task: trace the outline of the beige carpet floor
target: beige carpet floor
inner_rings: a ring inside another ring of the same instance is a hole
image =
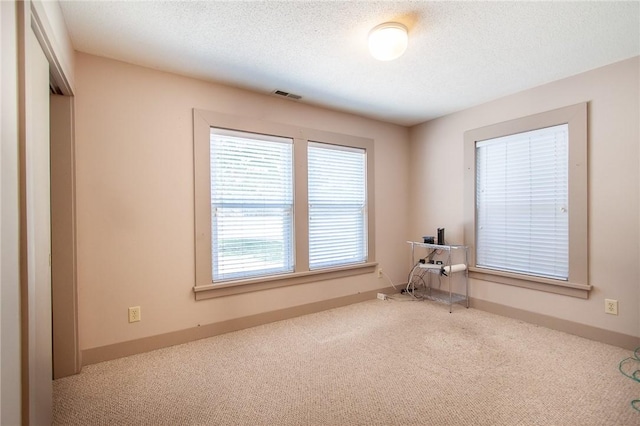
[[[640,413],[632,408],[629,401],[640,398],[640,384],[622,375],[618,369],[619,361],[632,355],[630,351],[477,310],[456,306],[451,315],[447,306],[428,301],[410,302],[372,300],[354,305],[244,330],[156,351],[84,367],[81,374],[54,381],[54,425],[623,425],[640,425]]]

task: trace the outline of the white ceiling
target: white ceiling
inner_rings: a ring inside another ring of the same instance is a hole
[[[168,1],[61,1],[61,6],[75,50],[264,93],[280,90],[303,96],[301,101],[405,125],[412,125],[532,87],[576,74],[640,54],[640,2],[443,2],[421,1]],[[398,21],[409,27],[409,47],[403,56],[392,62],[378,62],[367,53],[367,35],[371,28],[386,21]]]

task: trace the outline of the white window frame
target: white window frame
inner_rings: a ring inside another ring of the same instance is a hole
[[[196,300],[206,299],[292,285],[302,284],[357,275],[373,273],[377,265],[375,261],[374,162],[374,143],[372,139],[330,132],[209,111],[193,109],[194,149],[194,199],[195,215],[194,219],[195,237],[195,284],[193,288]],[[212,276],[210,166],[210,128],[219,128],[293,139],[294,148],[294,219],[295,271],[292,273],[220,282],[214,282]],[[308,256],[307,146],[310,141],[363,149],[366,149],[367,187],[367,262],[323,269],[310,270]]]
[[[477,279],[582,298],[587,298],[592,287],[588,283],[588,233],[587,210],[588,206],[587,173],[587,103],[570,106],[468,131],[464,135],[464,232],[465,244],[469,246],[469,277]],[[499,271],[476,266],[475,240],[476,236],[476,142],[558,125],[569,124],[569,155],[568,159],[569,185],[569,280],[546,278],[510,272]]]

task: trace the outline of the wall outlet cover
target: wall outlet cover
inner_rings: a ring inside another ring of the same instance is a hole
[[[605,312],[609,314],[616,315],[618,315],[618,301],[613,299],[605,299]]]
[[[131,323],[141,321],[141,310],[140,306],[136,306],[134,307],[129,307],[128,310],[128,317],[129,323]]]

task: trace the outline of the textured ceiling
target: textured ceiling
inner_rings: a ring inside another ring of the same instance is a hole
[[[303,1],[204,1],[123,1],[61,1],[61,6],[75,50],[265,93],[278,89],[300,95],[303,102],[354,113],[403,125],[412,125],[535,86],[579,73],[640,54],[640,2],[545,2]],[[409,47],[403,56],[392,62],[378,62],[367,53],[367,35],[371,28],[385,21],[398,21],[409,27]]]

